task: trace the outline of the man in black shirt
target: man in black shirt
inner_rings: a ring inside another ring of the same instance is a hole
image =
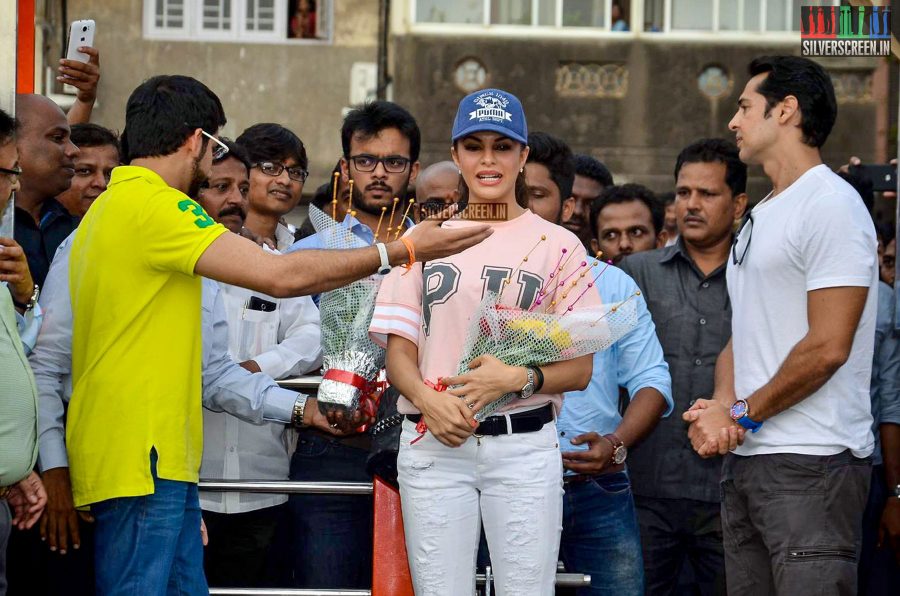
[[[725,593],[724,564],[719,504],[720,458],[701,459],[694,451],[680,416],[697,399],[713,395],[715,360],[731,336],[731,309],[726,286],[725,269],[731,246],[734,222],[742,217],[746,202],[746,167],[739,159],[736,145],[721,139],[703,139],[688,146],[680,153],[675,167],[676,189],[675,211],[680,238],[673,246],[627,256],[619,266],[639,284],[653,318],[671,375],[675,409],[672,416],[661,419],[655,430],[628,455],[642,539],[647,594],[673,594],[684,563],[689,561],[701,594]]]
[[[74,161],[80,151],[70,140],[70,128],[64,113],[51,99],[38,95],[18,95],[16,103],[16,112],[20,125],[17,142],[21,170],[21,187],[16,196],[14,237],[25,251],[35,284],[42,285],[57,247],[77,227],[78,219],[70,214],[54,197],[69,189],[74,175]]]

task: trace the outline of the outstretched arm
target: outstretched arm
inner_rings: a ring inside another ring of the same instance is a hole
[[[267,254],[250,241],[233,234],[221,234],[204,252],[196,263],[195,272],[205,277],[266,293],[278,298],[316,294],[346,285],[375,273],[380,265],[379,253],[375,247],[334,251],[308,250],[282,255]],[[449,229],[441,228],[438,219],[420,223],[406,238],[413,244],[416,260],[422,262],[455,254],[480,242],[491,234],[490,226],[477,226]],[[410,259],[407,247],[399,240],[386,244],[390,265],[396,266],[408,263]]]

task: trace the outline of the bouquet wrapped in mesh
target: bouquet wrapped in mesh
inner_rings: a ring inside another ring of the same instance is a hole
[[[468,371],[469,362],[484,354],[490,354],[510,366],[535,366],[568,360],[607,349],[637,325],[636,301],[629,299],[617,304],[583,308],[558,314],[524,310],[500,305],[498,294],[488,293],[481,303],[470,324],[457,372],[458,376]],[[516,394],[510,393],[487,405],[474,416],[480,422],[510,402]]]
[[[562,248],[562,255],[530,308],[526,310],[501,304],[502,293],[487,292],[471,319],[456,374],[461,375],[469,371],[469,363],[481,355],[488,354],[511,366],[539,366],[571,359],[605,350],[637,326],[637,303],[633,299],[639,292],[618,303],[593,307],[574,308],[587,291],[593,291],[598,278],[607,270],[607,264],[592,278],[587,276],[600,262],[572,261],[572,252]],[[508,393],[476,412],[475,419],[480,422],[512,401],[518,394]],[[448,389],[445,385],[426,380],[426,384],[440,391]],[[422,417],[417,427],[421,435],[427,430]],[[515,272],[504,281],[504,288]]]
[[[385,384],[378,379],[385,362],[385,350],[370,340],[368,331],[374,311],[376,297],[383,277],[375,275],[322,294],[319,301],[323,358],[323,378],[318,391],[318,407],[323,414],[342,412],[348,420],[359,410],[367,416],[375,416],[379,399]],[[310,218],[326,249],[346,249],[359,247],[361,242],[348,228],[336,222],[314,206],[310,206]]]

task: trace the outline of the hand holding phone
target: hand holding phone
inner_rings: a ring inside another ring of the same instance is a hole
[[[66,54],[66,59],[86,63],[90,61],[91,57],[89,54],[79,51],[79,47],[93,47],[94,43],[94,38],[96,25],[94,20],[89,19],[87,20],[79,20],[72,22],[69,32],[67,53]]]

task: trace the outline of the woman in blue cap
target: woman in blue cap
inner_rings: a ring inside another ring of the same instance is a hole
[[[555,422],[563,392],[586,388],[592,373],[591,355],[539,367],[512,367],[487,354],[475,359],[468,373],[454,377],[471,317],[488,291],[501,293],[503,305],[526,310],[533,306],[565,256],[569,272],[589,259],[576,236],[530,212],[523,170],[528,155],[526,119],[518,98],[504,90],[488,89],[469,95],[460,102],[453,128],[451,154],[461,173],[461,197],[468,197],[468,213],[492,216],[493,234],[478,245],[452,257],[391,272],[381,286],[370,330],[376,340],[387,344],[387,376],[401,394],[397,410],[405,415],[398,466],[407,549],[416,595],[462,595],[474,593],[476,553],[483,520],[499,594],[553,594],[562,516],[562,468]],[[517,398],[478,425],[473,415],[503,395],[515,392]],[[542,304],[538,309],[561,312],[574,301],[564,301]],[[576,307],[595,306],[600,302],[597,292],[589,291]],[[443,225],[453,227],[474,225],[464,218],[454,218]]]

